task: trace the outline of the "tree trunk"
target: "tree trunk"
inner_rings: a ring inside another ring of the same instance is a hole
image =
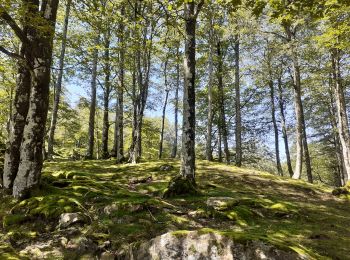
[[[183,114],[182,137],[182,148],[181,167],[180,172],[182,176],[190,182],[195,183],[195,83],[196,61],[195,53],[196,55],[196,26],[195,5],[194,1],[185,4],[185,40],[184,75],[184,83],[183,106]]]
[[[99,39],[99,35],[97,35],[95,40],[95,47],[93,51],[92,69],[91,88],[91,94],[90,111],[89,118],[88,139],[88,147],[86,157],[86,159],[93,159],[94,153],[94,141],[95,123],[96,103],[97,81],[97,76],[98,54],[98,48],[97,50],[96,46],[99,45],[100,40]]]
[[[280,176],[283,176],[283,173],[280,160],[279,147],[279,138],[278,129],[275,112],[275,95],[274,84],[272,78],[272,74],[271,70],[269,71],[270,75],[269,85],[270,89],[271,107],[271,112],[273,127],[274,131],[275,145],[276,161],[277,171]]]
[[[111,72],[110,65],[110,31],[108,28],[105,34],[105,46],[104,60],[105,64],[104,68],[105,80],[104,88],[103,105],[103,117],[102,138],[102,153],[101,155],[102,159],[108,159],[109,157],[108,144],[109,138],[108,140],[109,126],[109,110],[110,88],[110,76]]]
[[[164,75],[165,83],[164,81],[165,87],[165,96],[162,113],[162,118],[160,135],[159,150],[159,154],[158,158],[160,159],[162,158],[163,148],[164,130],[165,120],[165,116],[168,99],[169,93],[167,78],[167,71],[168,57],[166,61],[165,60],[164,71]]]
[[[179,61],[180,57],[179,52],[179,46],[177,49],[177,54],[176,59],[177,57],[176,72],[176,80],[175,99],[175,104],[174,119],[174,123],[175,133],[173,145],[172,150],[171,158],[175,158],[177,156],[178,136],[178,119],[179,95],[180,75],[180,68]]]
[[[292,32],[291,28],[286,26],[285,28],[290,45],[291,51],[293,70],[293,78],[294,96],[296,119],[296,140],[297,138],[296,147],[297,147],[296,166],[293,177],[295,179],[300,179],[302,172],[302,164],[303,152],[304,152],[307,175],[308,181],[312,184],[312,175],[311,162],[309,154],[307,141],[306,130],[302,100],[301,93],[301,86],[300,69],[297,52],[296,52],[294,44],[295,44],[295,32]]]
[[[222,152],[222,137],[221,128],[218,124],[218,162],[222,162],[223,161]]]
[[[41,33],[37,32],[31,47],[31,52],[34,58],[34,65],[31,82],[31,89],[28,112],[26,122],[23,133],[23,140],[21,146],[20,162],[15,180],[13,186],[13,196],[16,198],[24,198],[32,188],[39,184],[43,162],[42,151],[48,109],[49,97],[49,89],[51,65],[52,60],[53,36],[55,26],[58,4],[58,0],[51,0],[42,4],[42,10],[39,12],[48,23],[52,33],[48,36]]]
[[[6,149],[4,159],[3,187],[10,190],[13,186],[13,182],[17,174],[18,168],[20,161],[20,148],[21,144],[27,115],[29,106],[29,101],[31,82],[31,75],[28,69],[27,65],[23,64],[22,62],[18,62],[18,76],[16,85],[13,109],[11,117],[10,130],[9,139],[6,145]],[[20,53],[22,57],[25,55],[25,46],[22,45]],[[33,62],[28,61],[29,64]]]
[[[72,1],[73,0],[67,0],[65,15],[64,25],[63,30],[63,35],[61,47],[61,52],[59,60],[59,69],[57,83],[55,87],[55,91],[54,100],[51,118],[51,122],[48,139],[48,143],[47,158],[52,159],[53,152],[54,140],[55,131],[57,123],[57,118],[59,106],[61,92],[63,75],[64,63],[65,53],[66,49],[67,35],[69,21],[70,9]]]
[[[113,150],[118,162],[120,162],[124,157],[124,121],[124,117],[123,113],[124,109],[124,79],[125,73],[124,69],[125,63],[125,53],[124,34],[125,26],[123,22],[124,21],[120,21],[119,28],[119,41],[120,45],[119,58],[119,85],[117,89],[117,101],[116,118],[115,127],[114,146]],[[122,7],[121,12],[121,16],[123,17],[125,13],[125,7]]]
[[[330,97],[328,105],[329,113],[330,124],[332,127],[332,132],[334,145],[334,149],[336,153],[337,163],[337,169],[336,182],[337,180],[336,186],[340,187],[345,185],[344,159],[343,158],[342,150],[337,123],[337,109],[335,103],[336,103],[334,99],[333,75],[331,74],[329,78],[329,97]]]
[[[282,133],[283,138],[284,142],[286,156],[287,162],[288,172],[291,178],[294,174],[293,169],[292,167],[290,153],[288,139],[286,122],[285,113],[284,102],[282,86],[282,80],[279,76],[278,81],[279,103],[280,113],[281,117]]]
[[[213,23],[212,18],[210,18],[209,39],[209,50],[208,71],[208,116],[207,129],[206,150],[206,159],[209,161],[213,161],[212,148],[212,137],[213,115],[213,103],[212,105],[213,99],[213,51],[214,53],[213,46]]]
[[[228,136],[226,124],[225,111],[225,99],[223,85],[223,62],[221,46],[221,42],[219,40],[217,44],[218,67],[217,75],[218,77],[218,91],[219,113],[219,126],[221,130],[222,135],[222,139],[224,147],[225,159],[226,163],[229,164],[230,162],[230,156],[228,146]]]
[[[339,137],[341,144],[342,154],[343,156],[346,176],[345,181],[350,180],[350,141],[349,126],[347,114],[346,103],[345,98],[340,69],[340,49],[332,49],[332,59],[333,81],[334,81],[333,86],[336,101],[338,124]]]
[[[239,62],[240,58],[240,47],[239,38],[240,37],[236,36],[234,48],[235,52],[235,98],[236,126],[235,132],[236,144],[236,166],[241,167],[242,163],[242,129],[241,114],[240,93],[240,66]]]

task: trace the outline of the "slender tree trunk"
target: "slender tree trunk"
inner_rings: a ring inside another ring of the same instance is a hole
[[[184,75],[184,83],[183,106],[183,115],[182,138],[182,148],[181,167],[180,172],[183,177],[194,184],[195,184],[195,90],[196,56],[196,10],[194,1],[185,4],[185,40]]]
[[[40,12],[49,25],[52,33],[48,36],[41,33],[37,32],[31,47],[31,52],[34,58],[34,64],[31,82],[31,89],[28,112],[26,122],[23,133],[23,140],[21,145],[20,162],[15,180],[13,186],[13,196],[16,198],[24,198],[30,191],[30,190],[39,184],[43,162],[42,152],[48,108],[49,98],[49,89],[51,65],[52,60],[53,36],[55,26],[58,4],[58,0],[51,0],[42,4],[42,8]]]
[[[102,152],[101,156],[103,160],[109,158],[108,146],[109,136],[108,137],[109,131],[109,110],[110,88],[110,76],[111,72],[110,65],[110,31],[108,28],[107,31],[105,35],[105,50],[104,59],[105,65],[104,69],[105,79],[104,89],[103,106],[103,117],[102,138]]]
[[[206,150],[206,159],[209,161],[213,161],[212,148],[212,137],[213,115],[213,103],[212,105],[213,99],[213,58],[214,54],[213,45],[213,22],[211,17],[210,19],[209,40],[209,50],[208,71],[208,116],[207,129]]]
[[[329,78],[329,97],[330,97],[328,106],[330,118],[330,123],[332,127],[332,132],[334,145],[334,149],[336,153],[337,163],[337,177],[336,175],[337,182],[337,186],[341,187],[341,186],[345,185],[344,159],[343,157],[341,144],[339,134],[337,123],[337,111],[335,99],[334,98],[333,75],[332,72]]]
[[[159,159],[163,158],[162,157],[163,149],[164,129],[165,121],[165,116],[168,99],[169,93],[167,78],[167,70],[168,58],[165,62],[164,71],[164,75],[165,83],[164,81],[165,87],[165,96],[162,113],[161,131],[160,133],[159,152]]]
[[[297,52],[296,52],[294,44],[295,44],[295,32],[292,32],[290,27],[285,27],[286,33],[287,33],[288,41],[290,44],[292,60],[293,70],[293,76],[294,96],[296,119],[296,136],[297,142],[296,144],[297,150],[296,167],[294,173],[293,178],[297,179],[301,179],[302,169],[302,162],[303,154],[304,152],[308,182],[313,183],[311,164],[308,148],[306,132],[306,128],[302,101],[301,90],[301,86],[300,69]]]
[[[51,122],[48,139],[48,143],[47,158],[52,159],[53,152],[54,140],[55,131],[57,123],[57,118],[59,106],[61,92],[63,75],[64,63],[65,54],[66,50],[67,34],[69,21],[70,11],[72,0],[67,0],[65,15],[64,25],[63,30],[63,35],[61,47],[61,52],[59,60],[59,71],[58,76],[57,83],[55,87],[55,91],[53,107],[51,117]]]
[[[218,124],[218,162],[222,162],[223,161],[222,150],[222,137],[221,128]]]
[[[269,81],[270,92],[271,104],[271,112],[273,127],[274,131],[275,145],[276,161],[277,171],[280,176],[283,176],[283,171],[281,166],[279,150],[279,139],[278,128],[276,119],[275,104],[275,95],[274,84],[272,79],[271,70],[269,70],[271,79]]]
[[[234,48],[235,52],[235,98],[236,126],[235,132],[236,144],[236,166],[241,167],[242,163],[242,129],[241,114],[240,93],[240,62],[239,64],[240,56],[240,47],[239,38],[240,37],[236,36]]]
[[[124,117],[123,113],[124,109],[124,79],[125,73],[124,69],[125,63],[125,53],[124,34],[125,26],[122,20],[119,25],[119,41],[120,45],[119,58],[119,85],[117,89],[117,104],[116,115],[115,130],[114,147],[113,149],[119,163],[124,157]],[[122,7],[121,12],[121,16],[123,17],[125,13],[125,7]]]
[[[293,169],[292,167],[290,153],[288,139],[286,122],[285,113],[284,102],[282,86],[282,80],[279,76],[278,81],[279,103],[280,113],[281,117],[282,133],[283,138],[287,162],[288,172],[291,178],[294,174]]]
[[[344,92],[344,88],[342,84],[342,81],[340,69],[340,50],[336,49],[332,49],[332,62],[334,87],[333,87],[335,95],[337,111],[339,137],[341,144],[342,154],[343,156],[346,175],[345,181],[350,181],[350,141],[349,126],[347,114],[346,104]]]
[[[230,162],[230,156],[228,146],[228,133],[226,125],[225,110],[225,99],[223,85],[223,60],[221,47],[221,43],[219,40],[217,44],[218,67],[217,75],[218,77],[218,91],[219,113],[219,127],[221,130],[222,135],[222,139],[224,146],[225,159],[227,164],[231,163]]]
[[[92,159],[94,155],[94,141],[95,123],[96,103],[97,81],[97,76],[98,54],[98,49],[95,47],[93,51],[92,69],[91,88],[91,94],[90,111],[89,118],[88,139],[88,147],[86,157],[86,159]],[[95,46],[99,45],[100,40],[98,35],[95,40]]]
[[[179,99],[179,93],[180,77],[180,73],[179,56],[179,46],[177,49],[177,53],[176,76],[176,80],[175,99],[175,104],[174,119],[174,123],[175,133],[172,151],[171,158],[175,158],[177,156],[178,136],[178,119]]]

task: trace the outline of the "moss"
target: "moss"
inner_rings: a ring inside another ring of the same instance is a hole
[[[164,198],[168,198],[175,197],[181,195],[194,195],[199,194],[199,192],[197,188],[193,182],[191,180],[184,177],[180,175],[178,175],[171,180],[166,190],[163,195]]]
[[[27,215],[21,214],[14,214],[12,215],[8,215],[3,218],[3,227],[6,228],[13,225],[18,225],[23,223],[24,222],[29,220],[29,217]]]

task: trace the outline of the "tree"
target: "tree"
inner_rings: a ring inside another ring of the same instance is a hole
[[[20,28],[8,13],[4,7],[0,4],[0,11],[1,19],[5,21],[12,29],[23,44],[23,52],[25,59],[25,65],[29,70],[30,75],[21,79],[30,82],[30,95],[28,99],[29,105],[23,105],[28,107],[25,124],[23,128],[23,138],[21,142],[19,158],[18,164],[18,154],[13,157],[8,157],[8,160],[14,160],[14,163],[9,162],[5,165],[18,165],[18,169],[14,177],[13,171],[8,179],[14,179],[12,193],[14,197],[19,198],[27,196],[30,191],[39,184],[41,172],[43,164],[43,156],[42,152],[45,130],[45,126],[48,109],[49,97],[49,88],[52,57],[53,41],[58,4],[58,0],[52,0],[43,3],[39,8],[39,1],[23,1],[25,11],[21,21],[26,21],[23,29]],[[44,24],[44,27],[35,26],[35,21],[39,21]],[[17,96],[22,95],[23,85],[17,89],[20,91]],[[40,32],[41,28],[45,29],[46,34]],[[17,149],[14,145],[8,149]],[[13,125],[15,122],[15,117],[13,117]],[[19,133],[13,137],[18,138]],[[33,19],[28,21],[28,16]],[[11,180],[10,183],[7,187],[11,187]],[[14,144],[11,139],[10,143]],[[20,128],[19,132],[22,132]]]
[[[65,15],[63,30],[62,40],[61,47],[61,51],[59,59],[59,71],[57,79],[57,82],[55,86],[54,98],[54,102],[52,111],[51,116],[51,123],[49,132],[48,143],[48,148],[47,153],[48,158],[52,159],[54,143],[54,139],[55,131],[57,123],[57,118],[62,87],[62,83],[64,68],[64,62],[66,49],[67,39],[67,35],[69,20],[71,6],[72,0],[67,0]]]

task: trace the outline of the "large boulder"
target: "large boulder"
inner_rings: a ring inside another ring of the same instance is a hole
[[[137,260],[160,259],[164,260],[168,259],[187,260],[223,259],[227,260],[232,259],[263,260],[261,259],[280,260],[289,260],[306,259],[308,258],[293,251],[284,251],[261,241],[254,241],[250,240],[237,242],[225,236],[215,233],[206,233],[195,231],[184,231],[182,232],[169,232],[144,243],[137,247],[131,247],[121,252],[117,255],[117,259],[130,259]]]

